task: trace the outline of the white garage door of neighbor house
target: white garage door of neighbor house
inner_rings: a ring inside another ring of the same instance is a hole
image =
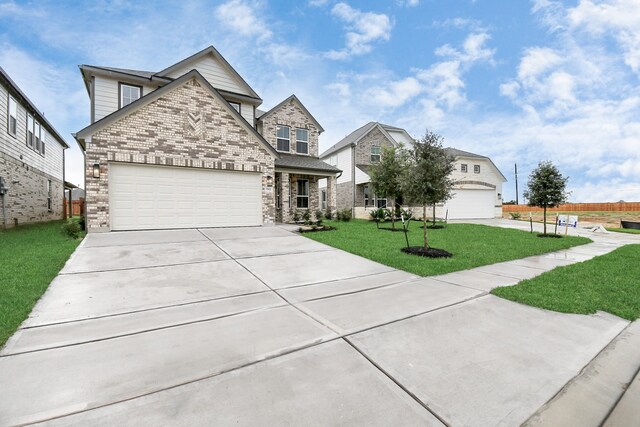
[[[448,209],[448,218],[453,219],[472,219],[493,218],[495,215],[495,204],[494,199],[495,195],[495,191],[490,189],[485,190],[475,189],[468,189],[464,190],[454,190],[454,197],[445,204],[445,209]]]
[[[262,225],[262,214],[261,175],[257,173],[222,171],[187,168],[109,163],[109,201],[111,225],[111,230],[133,230],[233,226],[251,226]]]

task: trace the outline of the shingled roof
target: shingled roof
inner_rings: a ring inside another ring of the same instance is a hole
[[[275,166],[280,167],[298,169],[321,172],[336,173],[342,172],[341,170],[315,157],[300,156],[284,154],[280,153],[280,158],[275,159]]]
[[[403,130],[403,129],[384,124],[377,122],[369,122],[346,136],[341,140],[320,155],[321,158],[325,157],[338,151],[345,147],[350,145],[355,144],[364,136],[376,126],[380,126],[384,133],[388,136],[385,131],[392,130]]]

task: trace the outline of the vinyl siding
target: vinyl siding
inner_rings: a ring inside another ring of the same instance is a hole
[[[177,78],[194,69],[201,73],[213,87],[231,92],[247,95],[251,95],[235,77],[216,59],[212,55],[208,55],[194,62],[185,64],[184,68],[176,70],[167,76]]]
[[[387,131],[392,138],[398,143],[399,143],[403,144],[405,148],[409,147],[414,143],[411,139],[406,136],[404,132],[391,131]]]
[[[338,184],[351,181],[352,179],[352,159],[351,161],[352,153],[352,149],[350,146],[342,150],[337,153],[337,162],[336,167],[343,171],[342,175],[337,181]]]
[[[117,110],[119,105],[119,83],[129,84],[125,81],[121,80],[117,80],[96,75],[95,78],[95,121],[97,121]],[[155,87],[142,85],[142,96],[144,96],[156,89]],[[140,86],[140,83],[130,83],[131,85]]]
[[[254,120],[254,112],[253,105],[244,103],[242,103],[241,106],[241,114],[244,119],[252,126],[254,126],[255,125]]]
[[[41,155],[26,145],[26,124],[27,110],[15,97],[17,104],[17,133],[16,138],[7,132],[7,108],[8,90],[2,85],[0,89],[0,151],[16,159],[20,159],[26,164],[60,180],[63,180],[63,148],[48,131],[46,131],[45,148],[45,156]]]

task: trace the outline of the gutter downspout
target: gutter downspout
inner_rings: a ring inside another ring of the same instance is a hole
[[[355,171],[355,165],[356,145],[352,143],[352,153],[351,157],[352,165],[352,176],[351,178],[353,186],[352,197],[352,218],[355,218],[355,214],[356,192]]]
[[[7,190],[4,186],[4,181],[2,177],[0,177],[0,196],[2,199],[2,205],[3,225],[3,229],[7,229],[7,224],[6,209],[5,202]]]

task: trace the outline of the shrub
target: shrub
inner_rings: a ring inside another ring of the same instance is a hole
[[[521,218],[521,213],[517,212],[510,212],[510,215],[513,220],[517,220]]]
[[[86,231],[86,228],[85,219],[84,215],[80,215],[78,222],[78,224],[80,227],[82,231]]]
[[[332,220],[333,218],[333,212],[329,209],[328,208],[324,216],[328,220]]]
[[[305,224],[309,224],[310,222],[310,213],[309,209],[307,209],[302,211],[302,219],[304,220]]]
[[[295,223],[299,222],[301,218],[300,212],[298,210],[294,210],[293,213],[292,218]]]
[[[62,233],[66,236],[73,239],[78,239],[80,236],[81,230],[82,232],[80,225],[75,221],[71,219],[69,221],[62,225],[61,230]]]
[[[336,219],[340,221],[347,222],[351,220],[352,218],[352,214],[351,209],[346,208],[341,210],[336,213]]]

